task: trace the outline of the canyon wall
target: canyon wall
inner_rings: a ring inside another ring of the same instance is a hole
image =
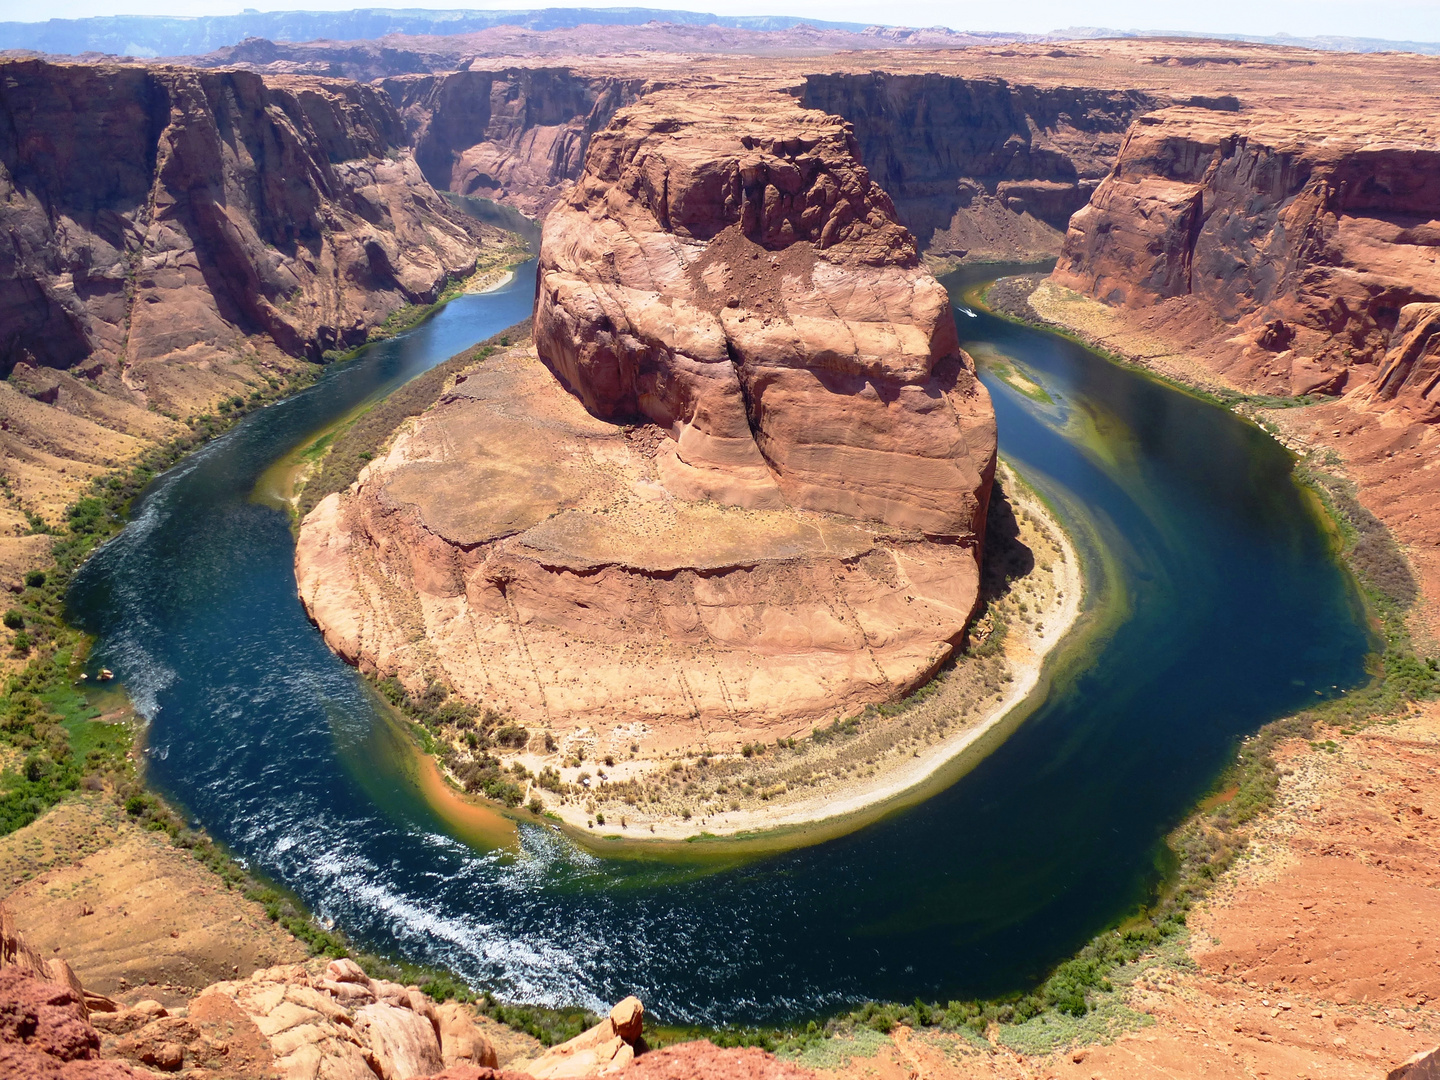
[[[1158,107],[1164,100],[1143,91],[1022,85],[999,78],[968,78],[937,73],[898,74],[876,71],[864,74],[813,74],[806,76],[799,99],[807,107],[842,116],[853,125],[861,154],[873,178],[893,197],[898,215],[930,255],[981,260],[1043,257],[1057,255],[1070,215],[1084,205],[1113,164],[1124,134],[1135,116]]]
[[[421,688],[435,678],[491,711],[580,746],[604,726],[646,756],[700,743],[718,748],[807,733],[816,722],[903,694],[927,678],[961,640],[978,596],[980,550],[997,447],[990,400],[958,342],[948,295],[923,265],[887,196],[862,166],[852,129],[779,93],[698,96],[678,91],[648,95],[593,138],[582,177],[545,220],[532,348],[520,345],[457,376],[451,389],[368,466],[355,490],[326,497],[302,524],[296,558],[301,597],[333,648],[359,666]]]
[[[404,126],[385,93],[348,82],[162,67],[53,64],[30,60],[0,64],[0,368],[7,477],[25,505],[53,518],[87,479],[175,429],[175,421],[211,409],[223,398],[250,393],[303,360],[363,342],[371,329],[405,304],[432,302],[450,278],[471,271],[481,250],[501,245],[502,234],[455,211],[427,184],[405,144]]]
[[[1419,394],[1422,411],[1435,409],[1428,309],[1411,307],[1440,301],[1440,151],[1411,119],[1346,117],[1325,111],[1231,115],[1180,107],[1141,118],[1127,136],[1113,172],[1071,222],[1055,280],[1110,304],[1138,310],[1159,305],[1182,338],[1185,322],[1220,340],[1203,344],[1217,369],[1244,388],[1275,394],[1335,393],[1360,387],[1386,368],[1373,393],[1388,400]]]
[[[1440,637],[1435,601],[1440,595],[1440,222],[1440,162],[1426,101],[1401,98],[1363,113],[1334,109],[1249,110],[1235,116],[1177,107],[1140,118],[1126,138],[1115,169],[1071,223],[1054,281],[1105,303],[1084,314],[1084,304],[1053,290],[1036,308],[1113,349],[1190,381],[1284,399],[1310,394],[1311,408],[1273,408],[1260,415],[1291,447],[1342,463],[1364,506],[1395,533],[1427,601],[1415,606],[1416,628]]]
[[[609,122],[617,109],[634,101],[649,88],[645,79],[578,74],[567,68],[509,68],[501,70],[464,70],[445,74],[390,77],[379,82],[402,114],[410,147],[424,175],[435,187],[507,203],[534,218],[542,218],[562,192],[579,176],[591,136]]]

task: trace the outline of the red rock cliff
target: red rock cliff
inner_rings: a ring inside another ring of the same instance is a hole
[[[462,194],[500,200],[534,217],[542,217],[581,172],[591,136],[608,124],[617,109],[636,100],[648,88],[645,79],[586,75],[563,68],[508,68],[496,71],[473,69],[444,74],[404,76],[384,79],[380,84],[400,109],[417,162],[432,185]]]
[[[867,73],[806,75],[801,100],[805,106],[840,115],[852,124],[871,175],[894,199],[899,217],[930,254],[977,258],[1041,257],[1056,254],[1070,215],[1083,205],[1112,166],[1124,134],[1135,115],[1160,107],[1165,101],[1145,91],[1025,85],[1000,78],[967,78],[943,73]]]
[[[1232,330],[1217,351],[1220,368],[1242,385],[1272,393],[1332,393],[1359,386],[1372,377],[1393,347],[1401,350],[1387,366],[1376,392],[1387,396],[1434,395],[1433,362],[1416,361],[1428,348],[1421,315],[1406,306],[1440,301],[1440,269],[1434,258],[1440,237],[1440,150],[1407,119],[1351,118],[1320,111],[1232,116],[1188,108],[1174,108],[1141,118],[1128,134],[1113,172],[1072,220],[1055,279],[1114,305],[1136,307],[1171,302],[1177,321],[1212,319]]]
[[[0,371],[21,363],[122,372],[127,387],[149,393],[149,400],[183,413],[224,387],[196,373],[271,344],[288,355],[317,357],[325,349],[362,342],[369,328],[406,303],[432,301],[449,275],[472,269],[482,230],[450,210],[423,179],[403,144],[403,127],[384,93],[348,82],[183,69],[65,65],[25,61],[3,64],[0,81],[0,314]]]

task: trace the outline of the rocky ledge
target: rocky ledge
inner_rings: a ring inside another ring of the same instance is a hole
[[[251,976],[212,984],[184,1004],[168,1009],[156,1000],[141,999],[128,1004],[87,991],[64,958],[45,959],[16,932],[7,908],[0,907],[0,1074],[8,1080],[129,1080],[168,1075],[206,1080],[554,1080],[622,1075],[680,1080],[804,1080],[814,1074],[757,1050],[720,1049],[705,1041],[680,1044],[645,1056],[645,1008],[635,996],[624,998],[587,1031],[547,1049],[511,1030],[509,1035],[534,1049],[508,1053],[502,1070],[495,1045],[481,1029],[474,1008],[452,999],[438,1003],[420,989],[370,977],[353,959],[318,960],[257,970]],[[508,1030],[485,1020],[492,1033]]]
[[[301,596],[334,649],[369,671],[398,676],[414,691],[438,680],[471,701],[553,734],[623,726],[648,750],[701,741],[720,748],[807,732],[817,719],[901,695],[928,677],[960,641],[977,599],[980,544],[996,454],[992,407],[957,339],[947,294],[917,259],[913,240],[862,165],[849,125],[778,96],[747,101],[658,94],[621,113],[592,140],[583,177],[545,223],[533,342],[473,368],[364,472],[353,490],[326,498],[303,523],[296,557]]]

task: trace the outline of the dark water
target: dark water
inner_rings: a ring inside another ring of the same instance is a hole
[[[984,317],[959,316],[962,337],[1021,361],[1057,402],[1041,408],[991,376],[1004,452],[1056,498],[1078,531],[1110,552],[1112,597],[1124,597],[1126,615],[1009,741],[946,792],[842,840],[725,869],[600,861],[538,827],[523,827],[520,853],[475,852],[451,836],[380,751],[380,721],[359,678],[329,653],[303,615],[291,576],[292,541],[283,515],[246,501],[257,476],[306,434],[371,394],[522,318],[531,299],[530,267],[507,292],[458,300],[413,334],[380,346],[297,397],[263,411],[153,484],[129,528],[86,566],[69,597],[73,617],[100,636],[92,664],[113,667],[150,721],[150,779],[235,849],[368,946],[450,966],[477,984],[530,1001],[603,1003],[635,991],[663,1021],[783,1021],[864,997],[907,1000],[991,994],[1023,986],[1148,894],[1155,884],[1162,837],[1204,791],[1243,735],[1267,720],[1360,680],[1367,641],[1353,597],[1278,445],[1228,414],[1121,369],[1059,339]]]

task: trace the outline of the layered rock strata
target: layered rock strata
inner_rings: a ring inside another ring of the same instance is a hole
[[[542,218],[580,174],[591,136],[608,124],[618,108],[633,102],[649,88],[646,79],[580,74],[565,68],[507,68],[495,71],[472,68],[447,73],[386,78],[380,84],[400,110],[417,163],[433,186],[464,195],[499,200],[534,218]]]
[[[1113,305],[1166,311],[1174,323],[1191,322],[1200,337],[1220,329],[1225,343],[1208,347],[1219,371],[1246,388],[1274,394],[1334,393],[1358,387],[1387,370],[1373,391],[1383,400],[1414,399],[1422,414],[1434,408],[1433,361],[1422,360],[1430,338],[1425,306],[1440,300],[1440,267],[1433,256],[1440,243],[1440,153],[1419,119],[1339,116],[1322,111],[1229,115],[1182,106],[1140,118],[1127,136],[1113,172],[1072,220],[1055,280]]]
[[[1074,215],[1054,281],[1110,305],[1081,329],[1110,347],[1196,382],[1280,397],[1333,398],[1315,408],[1278,410],[1265,418],[1297,450],[1313,448],[1343,462],[1366,507],[1396,534],[1430,603],[1417,606],[1417,620],[1440,635],[1433,599],[1440,596],[1440,269],[1440,159],[1424,108],[1372,107],[1368,111],[1255,109],[1233,115],[1176,107],[1137,120],[1113,170],[1085,209]],[[1052,296],[1042,307],[1060,322],[1074,322],[1080,306]]]
[[[11,486],[35,509],[64,506],[87,477],[177,429],[171,420],[210,410],[223,397],[245,396],[302,360],[364,341],[369,330],[405,304],[433,301],[449,278],[471,271],[486,244],[499,248],[501,234],[452,210],[425,181],[404,143],[404,127],[386,95],[371,87],[340,81],[160,67],[52,64],[31,60],[0,63],[0,375],[13,376],[0,399]]]
[[[1071,214],[1082,207],[1113,165],[1121,142],[1134,117],[1167,103],[1146,91],[1023,85],[1000,78],[969,78],[945,74],[871,71],[863,74],[813,74],[806,76],[800,100],[808,107],[843,116],[852,124],[871,175],[893,197],[899,216],[930,255],[973,260],[1035,258],[1057,255]]]
[[[535,335],[538,353],[595,417],[611,420],[647,419],[671,435],[658,464],[672,494],[758,509],[792,506],[831,512],[973,544],[980,534],[994,455],[994,424],[988,398],[959,345],[947,293],[919,262],[912,236],[897,222],[890,199],[863,167],[850,125],[777,98],[697,100],[657,94],[596,137],[577,189],[547,218],[537,288]]]
[[[903,693],[927,677],[959,641],[977,597],[979,544],[994,465],[995,429],[988,397],[958,343],[946,293],[921,265],[887,198],[861,166],[848,126],[779,97],[740,105],[656,97],[626,111],[592,142],[584,176],[547,220],[537,297],[535,352],[520,347],[476,367],[369,467],[353,492],[327,497],[303,523],[296,557],[301,596],[333,648],[363,667],[422,686],[432,678],[522,722],[570,733],[596,724],[629,725],[646,750],[704,740],[721,745],[804,732],[819,718]]]

